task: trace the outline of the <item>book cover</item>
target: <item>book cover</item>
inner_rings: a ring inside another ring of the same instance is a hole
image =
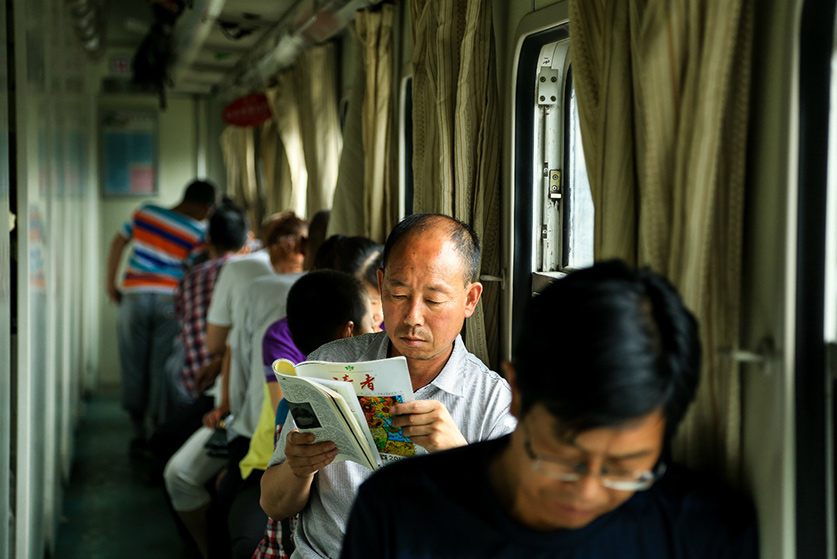
[[[400,428],[392,425],[393,416],[387,410],[396,403],[413,401],[414,397],[405,357],[395,357],[373,361],[345,363],[316,361],[307,361],[295,366],[287,360],[277,360],[272,366],[300,431],[315,433],[317,442],[331,440],[337,446],[339,453],[335,461],[352,460],[376,470],[382,463],[425,452],[413,444]]]

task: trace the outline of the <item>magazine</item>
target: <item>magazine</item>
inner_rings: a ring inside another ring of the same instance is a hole
[[[273,362],[273,369],[287,402],[296,427],[301,432],[315,434],[315,442],[332,441],[339,450],[334,462],[350,460],[374,470],[386,462],[426,452],[408,439],[399,427],[394,427],[388,410],[393,405],[414,400],[406,359],[402,356],[372,361],[346,363],[315,361],[308,361],[295,365],[284,358]]]

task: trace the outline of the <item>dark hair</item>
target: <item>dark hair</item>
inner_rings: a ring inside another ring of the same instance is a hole
[[[381,245],[368,238],[360,236],[349,237],[342,235],[335,235],[325,241],[316,255],[314,265],[315,269],[331,269],[341,271],[363,279],[369,262],[376,256],[380,254],[382,249]]]
[[[202,180],[195,180],[186,186],[183,198],[184,202],[208,206],[212,206],[216,203],[217,193],[216,187],[210,182]]]
[[[308,235],[309,241],[309,250],[315,253],[323,243],[326,237],[326,232],[330,218],[330,209],[324,209],[315,213],[309,222],[309,231]]]
[[[473,229],[466,224],[447,215],[428,213],[408,215],[393,228],[387,239],[383,253],[382,268],[386,269],[387,263],[392,252],[403,240],[415,233],[419,233],[432,229],[440,228],[449,235],[450,240],[454,243],[454,248],[462,260],[465,271],[465,282],[470,283],[478,280],[479,267],[481,251],[479,239]]]
[[[277,215],[266,224],[264,231],[264,246],[269,247],[282,241],[285,241],[293,247],[292,252],[304,253],[307,241],[308,229],[307,222],[296,216],[294,212],[290,211]]]
[[[339,241],[346,236],[341,234],[337,234],[329,237],[320,245],[315,254],[312,268],[316,270],[321,269],[334,269],[334,251]]]
[[[350,320],[359,325],[368,311],[368,298],[366,289],[359,279],[347,273],[333,270],[316,270],[308,273],[296,281],[288,293],[286,311],[289,330],[294,343],[306,356],[322,345],[338,338],[341,330]]]
[[[382,268],[383,258],[383,251],[374,254],[368,258],[363,269],[360,272],[363,281],[377,289],[378,288],[377,271],[378,269]]]
[[[208,227],[208,242],[221,252],[235,252],[242,248],[246,242],[250,227],[249,222],[244,211],[229,198],[225,196],[210,217]]]
[[[649,270],[632,270],[620,261],[612,260],[578,271],[554,282],[527,304],[523,328],[518,333],[513,358],[521,401],[521,418],[538,402],[558,420],[559,434],[565,436],[600,427],[615,427],[661,408],[665,417],[667,441],[674,434],[696,392],[700,374],[701,350],[697,322],[669,281]]]

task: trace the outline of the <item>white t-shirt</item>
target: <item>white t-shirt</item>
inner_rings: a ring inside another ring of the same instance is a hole
[[[223,265],[215,284],[212,298],[207,315],[207,322],[222,327],[230,327],[234,325],[236,315],[241,306],[241,302],[246,292],[246,287],[255,279],[261,276],[275,274],[267,251],[263,249],[251,254],[232,258]]]
[[[207,314],[207,322],[218,326],[231,328],[227,339],[227,343],[235,354],[234,342],[236,338],[235,325],[241,323],[241,317],[243,310],[243,301],[250,283],[258,277],[276,274],[270,262],[269,253],[263,249],[247,255],[231,257],[223,266],[220,271],[213,290],[213,296]],[[208,393],[214,396],[216,405],[220,403],[221,393],[220,376]],[[238,410],[231,406],[231,411],[234,415]],[[234,388],[231,381],[230,390]]]
[[[275,322],[286,316],[287,296],[291,287],[303,274],[280,274],[260,277],[250,282],[241,302],[241,320],[234,323],[234,338],[230,338],[230,344],[233,349],[230,371],[230,407],[238,410],[228,424],[236,433],[251,437],[257,425],[262,409],[265,386],[265,373],[262,355],[262,340],[267,329]]]

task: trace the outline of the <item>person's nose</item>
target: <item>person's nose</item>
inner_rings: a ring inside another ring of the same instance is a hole
[[[584,476],[576,482],[578,497],[584,502],[599,502],[601,499],[601,494],[604,490],[601,480],[598,476],[593,476],[588,474]]]
[[[576,483],[577,495],[585,502],[600,502],[601,498],[601,494],[605,491],[600,475],[592,474],[589,472],[600,472],[602,464],[594,462],[589,465],[587,473],[580,478]]]
[[[420,298],[413,297],[408,300],[408,307],[406,310],[404,321],[408,326],[413,327],[421,325],[423,321],[422,302]]]

